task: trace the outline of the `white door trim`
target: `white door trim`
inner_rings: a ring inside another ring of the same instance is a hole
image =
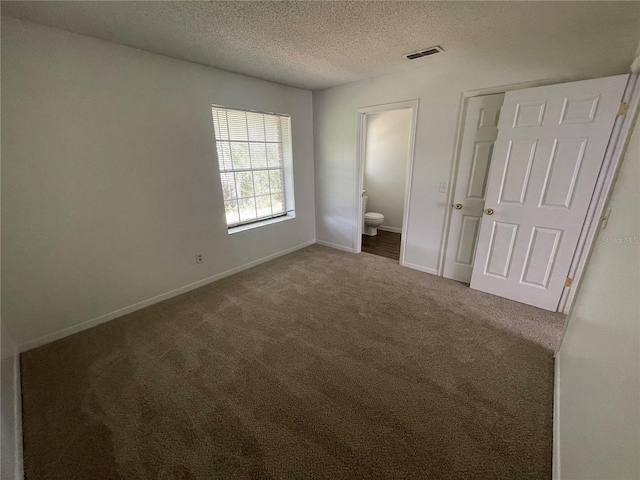
[[[357,171],[355,195],[355,219],[354,253],[360,253],[362,245],[362,192],[364,184],[364,177],[366,136],[367,114],[404,109],[412,109],[412,114],[410,128],[410,135],[404,197],[404,201],[400,258],[399,262],[400,266],[405,266],[405,249],[408,230],[408,221],[415,147],[415,140],[417,128],[418,99],[409,100],[360,108],[357,111],[357,118],[356,167]]]
[[[631,73],[622,101],[629,103],[629,109],[626,115],[618,118],[615,123],[610,143],[605,156],[603,167],[604,177],[599,179],[594,194],[596,201],[591,203],[585,224],[578,241],[578,247],[570,268],[570,276],[573,280],[571,287],[565,287],[559,305],[558,312],[569,313],[596,235],[600,222],[594,222],[594,218],[601,219],[611,194],[612,186],[633,127],[633,120],[636,116],[639,109],[640,93],[639,73]],[[449,184],[454,187],[457,179],[457,172],[459,164],[464,122],[466,116],[468,99],[472,97],[493,94],[534,87],[580,80],[563,78],[541,81],[523,83],[462,92],[458,116],[458,124]],[[444,262],[451,215],[451,209],[447,207],[443,221],[443,232],[439,251],[438,270],[438,275],[442,276],[444,272]],[[446,206],[453,202],[455,188],[451,188],[448,194]]]
[[[571,286],[564,288],[559,304],[558,311],[567,314],[571,308],[578,286],[598,233],[602,218],[611,195],[613,186],[631,134],[638,109],[640,100],[640,81],[638,73],[632,73],[629,77],[622,101],[628,104],[629,108],[626,114],[618,116],[615,122],[591,202],[572,262],[570,267],[568,276],[573,279]]]

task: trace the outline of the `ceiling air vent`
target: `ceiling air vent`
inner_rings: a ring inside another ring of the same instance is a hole
[[[424,50],[406,55],[405,56],[406,59],[410,60],[414,60],[423,57],[431,55],[442,52],[444,50],[439,46],[434,46]]]

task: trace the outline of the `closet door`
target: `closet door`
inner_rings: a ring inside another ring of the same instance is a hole
[[[627,80],[628,75],[611,77],[507,92],[502,109],[489,177],[485,206],[471,280],[472,288],[549,310],[556,311],[599,173]]]
[[[465,283],[470,283],[478,237],[484,206],[488,175],[494,144],[498,134],[498,121],[505,94],[497,94],[470,98],[467,104],[467,111],[463,129],[457,177],[450,221],[450,227],[444,265],[444,276]]]

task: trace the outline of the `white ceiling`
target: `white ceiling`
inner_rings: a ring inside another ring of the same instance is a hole
[[[148,1],[12,2],[2,1],[2,14],[189,61],[297,87],[313,90],[428,65],[473,57],[490,65],[496,62],[525,62],[551,66],[568,62],[586,63],[605,62],[614,74],[629,67],[640,38],[640,2],[285,2],[162,2]],[[409,62],[402,55],[434,45],[441,45],[446,52]]]

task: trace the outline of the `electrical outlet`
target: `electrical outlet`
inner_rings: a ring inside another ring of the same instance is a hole
[[[440,182],[439,187],[439,192],[442,193],[447,193],[448,191],[448,183],[446,182]]]
[[[199,264],[203,263],[203,254],[201,253],[197,253],[196,256],[196,263]]]

